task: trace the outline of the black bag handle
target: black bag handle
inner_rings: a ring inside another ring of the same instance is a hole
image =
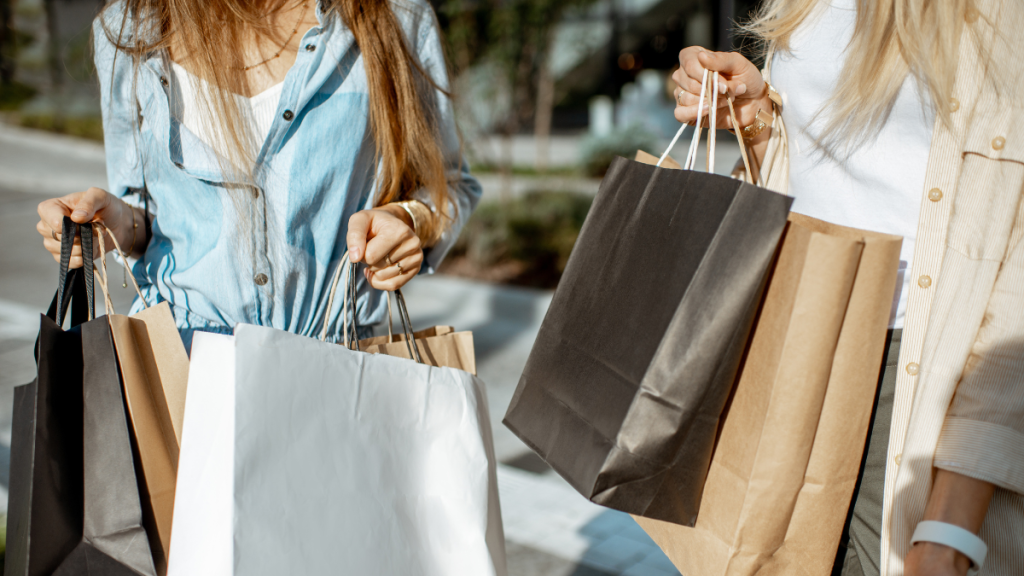
[[[94,276],[93,229],[91,224],[79,225],[66,216],[63,220],[61,243],[61,254],[57,292],[47,315],[59,325],[63,325],[69,305],[73,299],[72,318],[72,327],[88,321],[95,317],[94,298]],[[70,269],[70,260],[75,239],[79,235],[81,238],[83,265],[80,269]]]

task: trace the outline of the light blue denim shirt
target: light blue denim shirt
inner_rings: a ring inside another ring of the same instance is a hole
[[[276,117],[257,159],[252,203],[244,211],[237,208],[224,180],[216,152],[180,123],[180,90],[165,53],[153,53],[143,60],[134,83],[131,57],[114,49],[98,18],[94,26],[96,66],[101,86],[109,191],[140,206],[139,191],[149,189],[153,238],[133,271],[149,304],[168,301],[187,346],[195,330],[230,332],[238,322],[267,326],[303,335],[320,335],[331,280],[346,248],[345,238],[349,216],[374,204],[375,149],[368,123],[368,89],[362,57],[351,32],[337,16],[326,14],[317,6],[318,25],[303,35],[296,61],[285,78]],[[481,189],[463,161],[450,100],[438,91],[436,106],[454,207],[458,208],[458,218],[436,246],[426,251],[424,272],[435,270],[481,196]],[[447,72],[435,16],[426,0],[393,0],[392,7],[406,34],[407,46],[439,87],[447,89]],[[365,329],[386,319],[386,299],[358,274],[357,324]],[[342,332],[339,304],[328,315],[328,335],[335,341]],[[119,30],[123,5],[113,5],[105,13],[109,30]],[[251,226],[240,226],[240,214],[251,213]],[[143,305],[136,301],[133,313]]]

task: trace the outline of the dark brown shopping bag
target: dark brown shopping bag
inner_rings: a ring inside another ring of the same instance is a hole
[[[583,495],[597,503],[631,513],[685,525],[695,523],[721,412],[733,383],[768,269],[792,202],[790,198],[726,177],[689,170],[671,170],[617,157],[607,173],[571,255],[503,422]],[[696,154],[693,145],[686,164],[692,165]]]
[[[129,317],[115,314],[108,294],[103,237],[98,235],[101,258],[101,274],[99,281],[107,307],[107,314],[120,367],[126,402],[134,439],[135,456],[140,482],[143,517],[158,574],[166,574],[169,551],[178,460],[189,365],[189,360],[168,304],[163,302],[155,306],[148,306],[134,278],[132,282],[145,309]]]
[[[838,226],[792,213],[730,405],[723,415],[723,425],[705,486],[701,510],[694,529],[637,517],[638,521],[684,574],[711,576],[825,576],[830,573],[858,473],[873,404],[896,281],[902,238]]]
[[[12,440],[11,473],[5,574],[9,576],[62,575],[155,575],[152,556],[145,533],[117,362],[107,318],[92,319],[92,228],[80,227],[85,267],[68,271],[71,249],[80,226],[64,218],[59,289],[48,314],[43,316],[36,350],[38,371],[35,382],[16,388]],[[61,326],[70,301],[74,300],[71,329],[64,331]]]

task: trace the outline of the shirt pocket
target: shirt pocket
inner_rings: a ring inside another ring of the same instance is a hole
[[[1024,120],[1024,109],[1004,105],[1000,112],[974,115],[986,117],[968,128],[962,155],[962,162],[947,242],[949,246],[972,259],[1001,261],[1004,257],[1007,243],[1021,197],[1024,184],[1024,131],[1017,128]],[[988,106],[981,108],[987,112],[994,109]]]

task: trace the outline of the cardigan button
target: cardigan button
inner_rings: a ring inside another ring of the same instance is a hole
[[[943,196],[943,194],[939,188],[934,188],[929,191],[927,196],[929,200],[933,202],[937,202],[941,200]]]
[[[921,288],[927,289],[931,286],[932,280],[929,275],[923,275],[919,277],[918,284]]]
[[[901,464],[901,454],[897,454],[894,458],[895,463],[897,466]]]
[[[294,117],[294,113],[290,110],[285,110],[283,114],[283,118],[287,121],[291,121]]]
[[[965,20],[969,23],[974,23],[980,18],[980,12],[976,8],[972,7],[966,11],[965,16]]]
[[[991,145],[994,150],[1000,150],[1004,148],[1005,142],[1005,138],[1000,136],[993,139]]]
[[[920,367],[918,363],[912,362],[906,365],[906,371],[907,373],[913,376],[918,375]]]
[[[254,278],[254,282],[259,286],[263,286],[268,283],[268,278],[266,274],[262,273],[257,273]]]
[[[955,98],[950,97],[949,102],[951,112],[955,112],[959,110],[960,105],[959,101]]]

